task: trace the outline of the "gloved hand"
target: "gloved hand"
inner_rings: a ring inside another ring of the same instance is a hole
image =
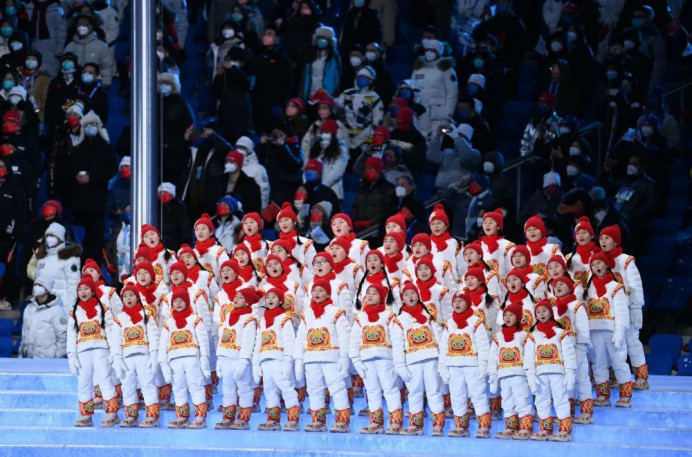
[[[568,393],[571,393],[574,389],[576,381],[576,374],[574,370],[566,370],[565,375],[566,385],[566,389]]]
[[[234,377],[237,379],[241,379],[246,371],[250,364],[249,360],[245,359],[239,359],[235,365],[234,370]]]
[[[297,383],[302,384],[305,380],[305,373],[303,361],[302,359],[296,359],[294,363],[295,365],[295,374]]]
[[[200,366],[203,376],[207,379],[211,377],[211,370],[209,358],[203,355],[200,359]]]
[[[631,324],[635,329],[640,330],[643,326],[643,316],[642,309],[640,308],[634,308],[630,309],[630,320]]]
[[[68,357],[68,361],[69,365],[70,373],[74,375],[78,375],[81,368],[81,365],[79,361],[77,356],[71,356],[73,357]]]
[[[337,369],[341,377],[345,378],[348,376],[349,372],[349,359],[346,357],[341,357],[338,362],[337,367]]]
[[[405,364],[403,364],[395,367],[395,371],[398,376],[405,382],[410,382],[412,378],[410,371]]]
[[[256,363],[253,362],[252,367],[253,376],[253,380],[255,384],[259,384],[262,377],[262,372],[261,367],[259,361]]]
[[[366,368],[364,364],[360,359],[356,359],[353,363],[354,367],[358,374],[361,378],[365,379],[366,373]]]
[[[291,357],[286,357],[283,362],[283,377],[288,380],[292,380],[293,378],[293,368],[294,366],[293,361]]]
[[[113,360],[112,367],[113,365],[113,370],[117,378],[121,380],[125,377],[125,374],[127,370],[126,366],[121,357],[118,357]]]
[[[484,383],[485,383],[487,372],[487,364],[485,363],[480,363],[479,361],[477,373],[480,380]]]
[[[530,390],[533,395],[537,395],[537,380],[536,375],[532,374],[528,374],[530,375],[527,375],[527,380],[529,387]]]
[[[438,367],[438,371],[440,376],[442,380],[445,384],[449,384],[450,380],[450,372],[448,367],[444,365],[439,365]]]
[[[162,374],[166,383],[170,385],[172,378],[172,370],[169,363],[165,362],[161,363],[161,368]]]
[[[613,335],[612,342],[616,349],[620,349],[625,343],[625,336],[624,331],[618,330],[616,330]]]
[[[497,374],[490,374],[488,380],[490,393],[494,395],[498,393],[499,387],[499,380]]]
[[[147,365],[153,373],[155,373],[158,366],[158,352],[156,351],[152,351],[154,352],[150,352],[150,354]]]

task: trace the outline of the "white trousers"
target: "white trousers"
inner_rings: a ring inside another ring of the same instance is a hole
[[[110,375],[111,369],[109,362],[109,353],[107,349],[101,348],[94,348],[82,352],[78,352],[77,356],[81,367],[78,374],[78,398],[79,402],[86,402],[92,400],[94,395],[94,385],[99,385],[103,396],[104,400],[109,400],[117,395]]]
[[[626,362],[627,356],[627,348],[623,345],[617,350],[612,342],[614,332],[607,330],[591,330],[590,334],[593,347],[593,368],[594,380],[596,384],[600,384],[609,380],[609,366],[613,367],[617,380],[620,384],[631,381],[631,374],[628,366]]]
[[[535,403],[538,416],[541,420],[551,417],[551,398],[558,419],[567,419],[570,415],[570,405],[566,385],[565,374],[556,373],[554,374],[543,374],[537,375],[537,390]]]
[[[629,326],[625,333],[627,346],[627,352],[629,356],[631,365],[636,368],[640,367],[646,363],[645,355],[643,346],[639,338],[639,333],[640,331],[632,326]]]
[[[438,374],[438,363],[437,359],[429,359],[407,365],[412,376],[411,380],[406,385],[408,392],[409,412],[413,415],[424,411],[424,393],[427,397],[428,403],[431,413],[438,414],[444,411],[444,403],[441,391],[442,382]]]
[[[532,413],[532,408],[529,389],[527,380],[524,375],[514,375],[505,377],[499,379],[502,408],[506,417],[516,414],[521,418]]]
[[[172,388],[176,406],[183,406],[188,404],[188,391],[194,405],[199,405],[206,402],[205,389],[204,391],[205,380],[201,370],[200,361],[196,356],[186,356],[177,358],[170,361],[170,365],[172,373]]]
[[[145,403],[148,406],[158,402],[158,390],[154,383],[154,375],[148,366],[149,354],[132,354],[124,359],[127,370],[122,381],[123,402],[126,406],[138,403],[137,387],[141,388]]]
[[[311,362],[304,365],[307,392],[309,396],[311,410],[316,411],[325,407],[325,394],[324,389],[327,388],[336,410],[342,410],[350,408],[344,380],[337,369],[337,363],[333,362]]]
[[[392,412],[402,408],[400,392],[392,359],[382,358],[378,358],[369,360],[363,362],[366,369],[365,376],[363,380],[366,392],[369,411],[373,412],[382,409],[382,398],[384,394],[386,400],[388,411]]]
[[[455,416],[462,416],[468,412],[468,399],[470,396],[476,415],[480,416],[490,411],[488,398],[485,391],[486,385],[485,380],[478,378],[478,366],[457,367],[453,366],[449,367],[450,377],[449,386],[452,408]]]
[[[593,398],[592,391],[592,386],[589,374],[589,363],[587,353],[587,346],[584,344],[576,344],[576,359],[577,363],[575,391],[571,398],[576,398],[580,401],[588,400]]]
[[[293,380],[285,378],[283,372],[283,361],[274,359],[269,359],[261,362],[261,366],[265,398],[266,402],[266,408],[271,408],[280,406],[280,399],[283,397],[287,409],[298,405],[298,397],[294,385]]]
[[[235,368],[239,362],[239,359],[235,359],[220,355],[217,359],[217,370],[222,374],[222,390],[223,398],[222,402],[223,406],[233,406],[237,405],[241,408],[253,407],[253,385],[251,365],[248,365],[240,379],[236,379],[234,375]]]

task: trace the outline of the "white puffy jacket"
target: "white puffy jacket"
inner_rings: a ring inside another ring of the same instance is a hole
[[[26,307],[24,313],[19,356],[25,358],[61,358],[66,356],[67,328],[68,319],[60,297],[51,296],[45,304],[39,305],[34,298]]]
[[[38,259],[36,277],[40,277],[53,281],[52,293],[61,298],[63,306],[66,312],[69,312],[77,299],[77,287],[78,283],[81,278],[81,264],[80,257],[82,249],[80,245],[70,245],[60,244],[56,247],[47,249],[46,256]]]
[[[414,70],[410,78],[419,88],[420,103],[427,109],[418,119],[418,128],[428,141],[434,128],[444,123],[449,123],[456,108],[458,93],[457,76],[455,72],[453,59],[445,58],[432,62],[426,62],[420,57],[414,64]]]

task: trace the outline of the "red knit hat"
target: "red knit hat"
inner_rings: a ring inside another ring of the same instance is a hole
[[[231,161],[235,163],[239,169],[243,167],[244,161],[244,155],[240,152],[236,150],[233,150],[226,155],[225,161]]]
[[[534,215],[527,219],[524,225],[524,232],[526,232],[528,228],[533,227],[539,230],[542,236],[545,237],[546,235],[546,230],[545,225],[540,215]]]
[[[449,219],[445,211],[444,207],[441,203],[437,203],[434,208],[428,219],[429,224],[435,220],[439,220],[446,224],[445,225],[449,226]]]
[[[589,219],[587,216],[582,216],[575,227],[575,228],[574,232],[576,236],[576,233],[581,230],[585,230],[593,237],[595,237],[595,232]]]
[[[383,265],[384,263],[384,257],[383,253],[379,250],[377,249],[373,249],[368,252],[365,259],[367,263],[367,258],[372,255],[374,255],[378,257],[382,263]]]
[[[455,299],[460,298],[466,302],[468,308],[472,306],[472,300],[469,293],[467,289],[462,289],[460,290],[459,290],[453,295],[452,300],[452,305],[455,300]]]
[[[332,119],[328,118],[323,120],[321,125],[320,128],[320,132],[327,133],[329,133],[333,135],[336,135],[338,130],[338,126],[337,122]]]
[[[297,224],[298,223],[298,219],[293,209],[292,205],[288,202],[284,202],[281,209],[276,216],[276,220],[278,221],[283,218],[288,218]]]
[[[335,269],[334,260],[332,256],[331,253],[327,252],[326,250],[315,255],[313,259],[313,265],[320,258],[324,258],[330,265],[333,271],[334,267]]]
[[[186,289],[182,288],[178,288],[173,291],[171,302],[172,306],[172,302],[176,299],[180,299],[184,301],[187,307],[191,306],[190,305],[190,298],[189,293]]]
[[[436,273],[436,269],[433,262],[433,258],[432,255],[428,254],[429,255],[424,256],[417,260],[416,265],[416,277],[418,273],[418,267],[422,266],[423,265],[428,266],[428,267],[431,271],[433,275]]]
[[[346,237],[342,236],[338,237],[337,237],[330,242],[330,246],[335,245],[337,245],[343,248],[346,253],[347,257],[351,247],[351,243]]]
[[[563,283],[568,286],[570,294],[574,292],[574,283],[571,278],[570,278],[566,276],[560,276],[562,277],[554,278],[551,282],[552,287],[556,287],[554,286],[559,283]]]
[[[375,128],[373,135],[373,144],[377,145],[381,145],[388,142],[390,139],[390,133],[389,128],[382,126]],[[376,137],[380,138],[376,140]]]
[[[365,160],[365,168],[371,168],[376,171],[376,172],[381,174],[384,168],[384,165],[382,159],[377,157],[372,156]]]
[[[485,277],[483,269],[479,267],[470,267],[472,268],[468,268],[464,276],[465,278],[469,277],[473,277],[477,279],[480,283],[485,283]]]
[[[120,297],[122,298],[126,292],[133,292],[139,299],[139,294],[138,290],[134,284],[132,283],[129,283],[125,284],[120,293]]]
[[[330,225],[333,224],[334,220],[339,218],[344,220],[347,224],[352,232],[353,230],[353,224],[351,219],[349,215],[345,213],[338,213],[333,216],[332,217],[330,221]]]
[[[369,284],[366,290],[366,291],[371,288],[374,288],[377,292],[380,298],[380,304],[384,304],[386,302],[388,293],[389,293],[389,289],[387,287],[380,284]]]
[[[206,213],[205,213],[201,215],[201,217],[195,222],[194,226],[195,230],[198,225],[206,225],[211,232],[215,231],[214,230],[213,224],[210,216]]]
[[[290,99],[288,103],[295,105],[301,112],[304,112],[306,107],[304,100],[298,97],[295,97]]]
[[[267,265],[270,261],[275,260],[281,265],[285,272],[285,267],[283,262],[281,258],[277,255],[273,254],[268,254],[264,260],[264,265]]]
[[[270,289],[266,292],[265,297],[269,294],[271,293],[275,294],[279,298],[280,304],[283,303],[285,295],[283,290],[275,287]]]
[[[410,126],[413,124],[413,120],[414,114],[412,109],[406,106],[399,108],[399,109],[396,115],[397,126]]]
[[[305,171],[310,170],[315,171],[321,175],[323,171],[323,166],[322,162],[316,159],[310,159],[306,164],[304,168]]]
[[[235,258],[231,258],[231,259],[225,261],[221,264],[220,269],[221,270],[226,267],[231,268],[235,273],[237,277],[239,269],[239,264]]]
[[[287,254],[291,254],[291,248],[287,240],[277,239],[279,240],[275,240],[272,244],[272,247],[276,245],[277,246],[281,247]]]
[[[259,292],[253,287],[244,287],[244,288],[237,290],[237,294],[241,294],[246,300],[248,306],[251,306],[259,302],[260,296]]]
[[[263,228],[263,221],[259,213],[255,212],[250,212],[245,215],[242,220],[243,224],[247,219],[252,219],[258,224],[260,232]]]
[[[178,271],[184,275],[185,279],[187,279],[188,271],[186,265],[181,261],[177,261],[170,265],[169,272],[171,273],[174,271]]]
[[[567,272],[568,270],[565,260],[562,256],[558,255],[553,255],[549,260],[546,265],[546,266],[552,262],[556,262],[557,263],[562,267],[564,272]]]
[[[408,107],[408,102],[409,101],[404,98],[400,97],[394,97],[390,103],[390,107],[392,105],[398,106],[399,108]]]
[[[484,213],[483,220],[489,218],[495,221],[498,226],[500,230],[502,230],[504,225],[504,218],[503,213],[501,209],[496,209],[496,210]]]
[[[406,240],[406,237],[405,232],[391,232],[384,236],[385,239],[389,237],[393,239],[396,243],[400,251],[404,249]]]
[[[619,225],[613,225],[603,228],[600,232],[600,236],[607,236],[613,239],[618,247],[621,243],[621,231]]]
[[[59,216],[62,214],[63,208],[62,204],[58,200],[52,199],[45,201],[42,207],[43,208],[47,206],[53,206],[56,210],[57,215]]]
[[[525,245],[516,245],[512,253],[512,257],[516,254],[518,253],[523,255],[528,263],[530,263],[531,259],[531,255],[529,250],[527,246]]]
[[[310,291],[312,291],[317,287],[321,287],[325,290],[327,294],[331,296],[332,291],[330,281],[329,281],[325,279],[319,279],[316,276]]]
[[[518,322],[520,322],[522,318],[523,314],[523,307],[521,302],[516,302],[508,304],[505,308],[504,307],[503,313],[509,313],[513,314],[516,318]]]
[[[235,246],[233,250],[233,252],[234,256],[236,252],[241,251],[245,252],[250,259],[251,257],[251,253],[248,246],[244,243],[240,243]]]
[[[182,255],[186,254],[190,254],[191,255],[197,260],[198,258],[194,250],[189,245],[185,244],[183,244],[178,251],[176,257],[177,259],[181,259]]]
[[[589,265],[590,265],[595,261],[599,260],[604,262],[610,269],[614,268],[615,264],[613,260],[605,253],[601,251],[593,252],[589,260]]]
[[[431,248],[431,240],[429,235],[425,233],[418,233],[412,238],[411,242],[411,246],[413,246],[417,243],[420,243],[424,245],[430,252]]]
[[[21,114],[19,111],[11,109],[11,110],[6,111],[2,118],[2,122],[4,123],[9,122],[13,122],[19,125],[21,124]]]
[[[511,276],[515,276],[520,279],[522,283],[526,284],[529,282],[529,278],[521,272],[521,270],[515,268],[513,269],[507,273],[506,279],[508,279],[510,275]]]
[[[151,250],[148,246],[141,244],[137,249],[135,252],[134,259],[140,258],[144,258],[148,260],[151,256]]]
[[[404,215],[400,212],[399,212],[387,218],[385,226],[386,225],[390,224],[388,223],[393,223],[401,227],[402,231],[406,232],[407,229]]]
[[[331,108],[333,109],[335,105],[334,101],[331,97],[327,96],[322,96],[324,97],[320,97],[317,101],[317,105],[321,105],[323,104],[327,105]]]
[[[84,276],[86,269],[90,268],[95,269],[101,276],[101,270],[99,266],[96,261],[90,258],[85,261],[84,266],[83,266],[81,271]]]
[[[551,313],[551,315],[553,314],[552,305],[552,304],[549,300],[544,298],[540,300],[535,304],[534,308],[534,312],[538,310],[538,308],[543,307],[547,308]]]
[[[161,235],[160,232],[155,226],[148,224],[143,224],[140,231],[142,239],[146,233],[150,231],[154,231],[160,239]]]
[[[401,288],[400,294],[403,299],[403,297],[404,293],[408,290],[412,290],[416,292],[416,293],[420,298],[420,293],[418,289],[413,282],[406,280]]]
[[[483,254],[483,251],[481,243],[477,240],[473,242],[468,244],[464,247],[464,252],[469,249],[476,251],[481,258],[482,258]]]
[[[98,293],[97,292],[97,288],[95,283],[91,277],[91,276],[87,275],[82,277],[78,283],[78,287],[85,285],[91,289],[94,294]]]
[[[152,281],[155,280],[156,277],[154,269],[152,265],[149,261],[146,260],[141,262],[136,265],[133,271],[133,274],[136,275],[138,271],[143,269],[149,273],[151,277]]]

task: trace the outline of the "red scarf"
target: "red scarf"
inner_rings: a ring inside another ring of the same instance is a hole
[[[466,289],[471,299],[471,305],[475,307],[480,305],[483,300],[485,295],[487,291],[484,285],[480,285],[477,289],[474,290]]]
[[[313,300],[311,301],[310,306],[314,314],[316,319],[319,319],[324,313],[327,306],[332,304],[333,303],[331,299],[330,298],[321,303],[318,303]]]
[[[557,323],[554,319],[550,321],[546,322],[539,322],[535,325],[537,329],[545,334],[547,338],[551,338],[556,335],[554,329],[557,325]]]
[[[155,292],[157,288],[157,283],[152,282],[149,286],[143,286],[136,282],[135,285],[138,290],[144,297],[147,304],[152,305],[156,302],[156,297]]]
[[[373,274],[368,274],[366,277],[367,282],[370,284],[382,284],[382,283],[385,279],[385,275],[384,271],[380,271],[380,272]]]
[[[198,241],[195,243],[195,247],[201,256],[203,256],[208,252],[209,248],[210,248],[215,245],[215,240],[212,236],[210,238],[204,241]]]
[[[492,254],[498,249],[499,245],[498,240],[505,238],[500,235],[496,234],[494,235],[484,235],[480,237],[481,241],[486,244],[487,247],[490,254]]]
[[[618,257],[623,253],[623,249],[620,247],[616,247],[610,251],[605,253],[614,264],[616,258]]]
[[[164,251],[165,247],[164,246],[160,241],[154,248],[150,248],[150,262],[152,262],[158,258],[158,254],[163,251]]]
[[[377,305],[367,305],[363,307],[363,311],[367,314],[369,322],[376,322],[379,318],[379,314],[385,310],[386,308],[384,304]]]
[[[86,313],[88,319],[93,319],[98,314],[96,309],[99,304],[97,297],[93,297],[86,301],[79,300],[79,307],[83,309]]]
[[[293,229],[293,230],[287,233],[281,232],[279,234],[279,239],[286,241],[289,245],[289,253],[291,253],[295,247],[297,243],[297,239],[298,233],[296,229]]]
[[[133,324],[137,324],[139,322],[143,320],[142,312],[143,308],[142,304],[139,302],[134,305],[135,306],[130,307],[124,306],[123,310],[129,317]]]
[[[242,282],[239,278],[235,278],[237,279],[229,283],[222,283],[222,288],[226,293],[229,299],[229,300],[233,301],[235,297],[237,290],[242,286]]]
[[[201,267],[198,265],[196,265],[191,268],[187,270],[187,274],[188,278],[189,279],[193,282],[196,283],[199,277],[200,271],[201,273]]]
[[[238,271],[238,275],[244,282],[248,282],[251,280],[252,276],[254,273],[254,268],[251,261],[249,261],[247,265],[243,267],[239,265]]]
[[[267,309],[264,311],[264,315],[266,326],[266,328],[270,328],[273,324],[276,317],[284,313],[284,310],[282,306],[277,306],[276,308],[269,310],[271,309]]]
[[[186,291],[189,295],[189,289],[193,284],[190,280],[186,280],[186,281],[178,285],[171,283],[171,292],[174,293],[180,290]]]
[[[245,306],[241,308],[236,308],[235,306],[229,314],[229,321],[228,321],[230,326],[234,326],[242,315],[250,314],[252,311],[252,306]]]
[[[275,278],[271,277],[267,275],[266,277],[267,281],[272,287],[277,288],[285,292],[288,290],[287,285],[286,287],[285,283],[287,279],[287,273],[283,272],[279,277]]]
[[[447,246],[447,240],[451,238],[449,231],[445,231],[442,235],[437,235],[431,234],[430,236],[431,240],[436,246],[438,252],[442,252],[446,250]]]
[[[332,280],[336,279],[336,275],[334,271],[331,272],[323,276],[321,276],[315,275],[315,280],[319,279],[322,280],[332,281]]]
[[[547,240],[544,236],[541,239],[535,242],[533,242],[528,240],[527,239],[526,244],[529,249],[532,256],[536,256],[540,254],[541,254],[543,247],[547,244]]]
[[[413,306],[404,305],[401,310],[407,313],[415,319],[419,324],[423,324],[427,321],[427,317],[424,312],[424,308],[423,304],[419,302],[419,303]]]
[[[243,240],[248,242],[249,243],[251,252],[256,252],[261,250],[262,246],[262,236],[260,233],[253,235],[245,235],[243,239]]]
[[[528,278],[530,274],[532,274],[534,273],[533,268],[529,265],[526,266],[526,267],[519,269],[518,267],[517,269],[520,273],[524,275]]]
[[[513,303],[516,302],[522,302],[528,295],[528,291],[526,288],[522,288],[519,292],[516,293],[508,292],[508,296],[509,302]]]
[[[96,295],[99,300],[102,297],[104,292],[103,291],[101,287],[106,285],[104,280],[102,279],[100,279],[95,283],[96,287]]]
[[[511,327],[503,326],[501,330],[503,334],[505,342],[510,342],[513,340],[515,332],[521,331],[521,325],[518,321],[516,325]]]
[[[455,323],[459,329],[464,329],[467,325],[467,319],[473,315],[473,309],[470,307],[461,313],[455,312],[452,313],[452,317]]]
[[[612,272],[609,272],[601,278],[600,278],[595,275],[593,277],[593,284],[595,287],[597,295],[600,297],[604,296],[606,293],[607,284],[614,280],[614,276],[613,276]]]
[[[351,243],[355,240],[356,236],[356,234],[354,233],[349,233],[348,235],[344,235],[341,237],[345,238]]]
[[[598,248],[595,243],[592,241],[585,245],[581,245],[577,244],[576,249],[577,254],[579,255],[580,259],[583,264],[588,265],[589,263],[590,257],[592,253],[598,250]]]
[[[345,259],[339,262],[335,262],[335,271],[338,275],[339,274],[343,271],[346,266],[354,262],[348,257],[345,258]]]
[[[396,255],[392,256],[385,255],[384,258],[386,268],[389,273],[396,273],[398,270],[398,263],[403,259],[403,254],[399,251]]]
[[[573,294],[564,297],[556,298],[555,303],[557,310],[557,317],[564,315],[568,308],[568,304],[576,300],[576,296]]]
[[[425,281],[417,280],[416,285],[418,288],[420,293],[420,297],[423,302],[429,302],[431,299],[431,293],[430,288],[437,283],[433,275],[429,280]]]
[[[188,306],[182,311],[176,311],[174,308],[171,313],[171,314],[175,321],[177,329],[181,329],[185,327],[187,323],[187,318],[192,315],[192,310],[190,306]]]

